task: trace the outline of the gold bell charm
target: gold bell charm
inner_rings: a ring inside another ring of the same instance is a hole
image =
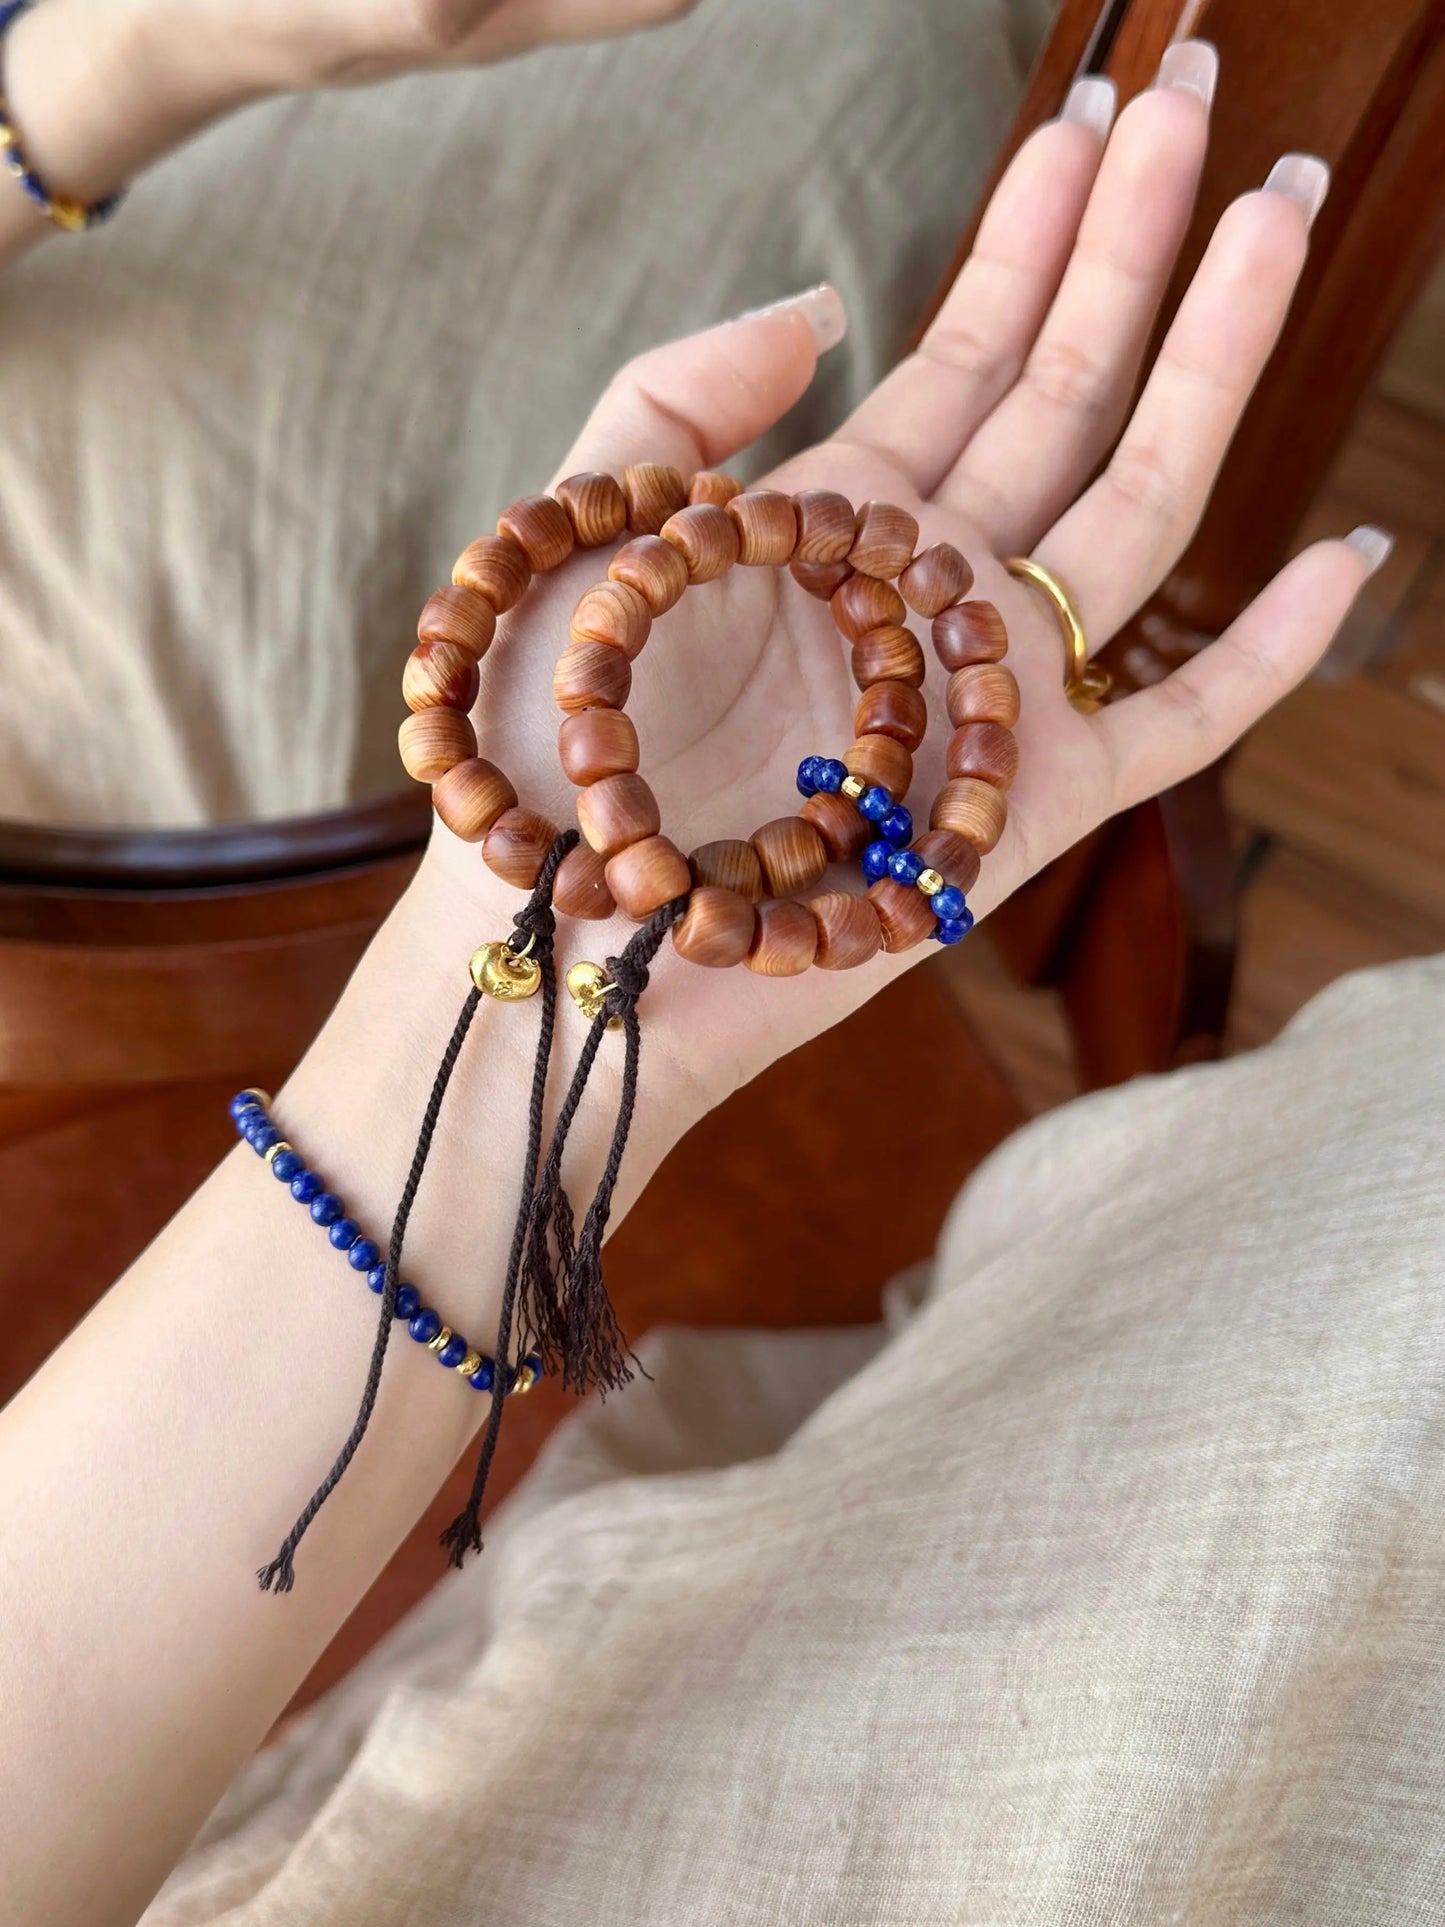
[[[605,1012],[607,993],[614,987],[603,969],[594,962],[580,961],[568,969],[565,980],[567,989],[588,1022],[594,1021]],[[616,1015],[608,1019],[606,1028],[613,1031],[622,1027],[622,1019]]]
[[[530,938],[526,950],[514,952],[505,941],[494,941],[483,946],[472,955],[469,967],[472,980],[477,989],[491,998],[506,1001],[522,1000],[533,996],[541,986],[542,976],[540,966],[530,954],[532,943]]]

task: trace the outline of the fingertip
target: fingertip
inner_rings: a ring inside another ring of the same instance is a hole
[[[1394,537],[1380,526],[1367,524],[1358,526],[1344,538],[1344,543],[1364,560],[1367,581],[1387,561],[1394,548]]]
[[[842,341],[847,333],[848,321],[845,305],[837,289],[831,283],[823,282],[799,293],[745,312],[737,318],[745,323],[776,316],[798,317],[807,331],[817,357],[821,357]]]

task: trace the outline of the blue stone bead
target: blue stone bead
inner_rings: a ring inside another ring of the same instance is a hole
[[[444,1367],[453,1368],[461,1364],[470,1349],[465,1340],[458,1335],[454,1334],[437,1353],[439,1363]]]
[[[237,1094],[229,1103],[229,1115],[239,1123],[247,1112],[260,1112],[262,1108],[258,1099],[252,1092],[246,1091]]]
[[[360,1237],[360,1228],[356,1221],[346,1217],[341,1217],[331,1222],[328,1234],[331,1245],[339,1251],[349,1251]]]
[[[895,805],[878,824],[879,834],[895,847],[907,846],[913,835],[913,822],[911,814],[903,805]]]
[[[818,788],[829,793],[838,793],[849,774],[845,764],[839,760],[830,758],[819,759],[817,771]]]
[[[953,885],[945,885],[930,898],[930,904],[936,916],[942,921],[955,921],[960,918],[966,906],[965,894]]]
[[[367,1283],[370,1290],[380,1296],[384,1291],[387,1271],[387,1266],[385,1262],[374,1263],[367,1276]]]
[[[394,1315],[398,1318],[409,1322],[417,1313],[420,1308],[420,1296],[417,1288],[404,1282],[398,1288],[395,1300]]]
[[[267,1122],[247,1132],[246,1140],[258,1155],[262,1155],[273,1145],[282,1141],[280,1132],[275,1126]]]
[[[376,1266],[380,1254],[375,1242],[359,1236],[347,1252],[348,1262],[353,1269],[369,1272]]]
[[[410,1320],[408,1328],[412,1338],[420,1344],[428,1344],[441,1329],[441,1318],[432,1308],[421,1307]]]
[[[289,1184],[304,1168],[303,1159],[293,1151],[283,1151],[272,1160],[271,1169],[274,1177],[279,1181]]]
[[[809,756],[800,763],[797,773],[797,787],[800,793],[806,797],[810,797],[817,793],[819,786],[818,778],[820,759],[816,756]]]
[[[486,1393],[492,1389],[494,1381],[494,1366],[492,1361],[485,1358],[476,1373],[472,1374],[468,1381],[473,1388]]]
[[[934,938],[941,944],[947,946],[955,944],[962,940],[971,928],[973,920],[971,914],[966,910],[962,919],[940,919],[933,933]]]
[[[541,1356],[537,1354],[529,1354],[523,1359],[523,1364],[531,1369],[535,1378],[540,1379],[543,1375],[543,1362]]]
[[[324,1188],[323,1181],[317,1172],[303,1168],[291,1181],[290,1187],[293,1198],[302,1203],[309,1204],[320,1195]]]
[[[858,808],[861,814],[871,822],[880,823],[887,816],[894,806],[891,794],[887,789],[879,785],[873,785],[863,792],[858,801]]]
[[[924,861],[913,849],[891,850],[887,860],[887,869],[892,878],[902,884],[912,886],[925,869]]]
[[[892,853],[890,845],[882,841],[876,841],[869,844],[862,853],[861,864],[864,875],[870,882],[883,880],[888,875],[889,859]]]
[[[319,1225],[329,1226],[342,1217],[344,1210],[343,1202],[338,1195],[323,1190],[310,1201],[310,1213],[313,1221]]]

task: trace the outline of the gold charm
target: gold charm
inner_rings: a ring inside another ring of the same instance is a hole
[[[530,955],[515,953],[505,941],[494,941],[483,946],[472,955],[469,968],[472,980],[477,989],[492,998],[507,1001],[526,999],[534,995],[541,986],[541,969]]]
[[[580,961],[568,969],[565,980],[568,991],[587,1020],[594,1021],[604,1012],[606,995],[614,987],[604,971],[598,964],[588,961]],[[607,1029],[614,1030],[622,1028],[622,1018],[613,1015],[607,1022]]]

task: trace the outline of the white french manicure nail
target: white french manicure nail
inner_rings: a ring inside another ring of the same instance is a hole
[[[1347,544],[1357,550],[1366,561],[1370,574],[1375,573],[1388,558],[1394,548],[1394,539],[1386,530],[1374,525],[1359,525],[1344,538]]]
[[[1293,200],[1302,208],[1308,224],[1312,224],[1326,196],[1330,183],[1330,171],[1327,163],[1315,155],[1290,152],[1276,161],[1264,183],[1265,191],[1278,192]]]
[[[1117,92],[1114,82],[1103,75],[1086,75],[1075,81],[1069,91],[1059,115],[1059,121],[1084,125],[1103,137],[1107,137],[1115,115]]]
[[[847,316],[841,297],[831,284],[823,283],[800,293],[748,311],[740,318],[747,319],[793,311],[803,314],[812,330],[818,353],[823,354],[841,342],[847,331]]]
[[[1203,39],[1189,39],[1173,43],[1165,51],[1158,69],[1155,84],[1158,88],[1180,87],[1195,93],[1207,110],[1212,104],[1219,72],[1219,56],[1213,44]]]

